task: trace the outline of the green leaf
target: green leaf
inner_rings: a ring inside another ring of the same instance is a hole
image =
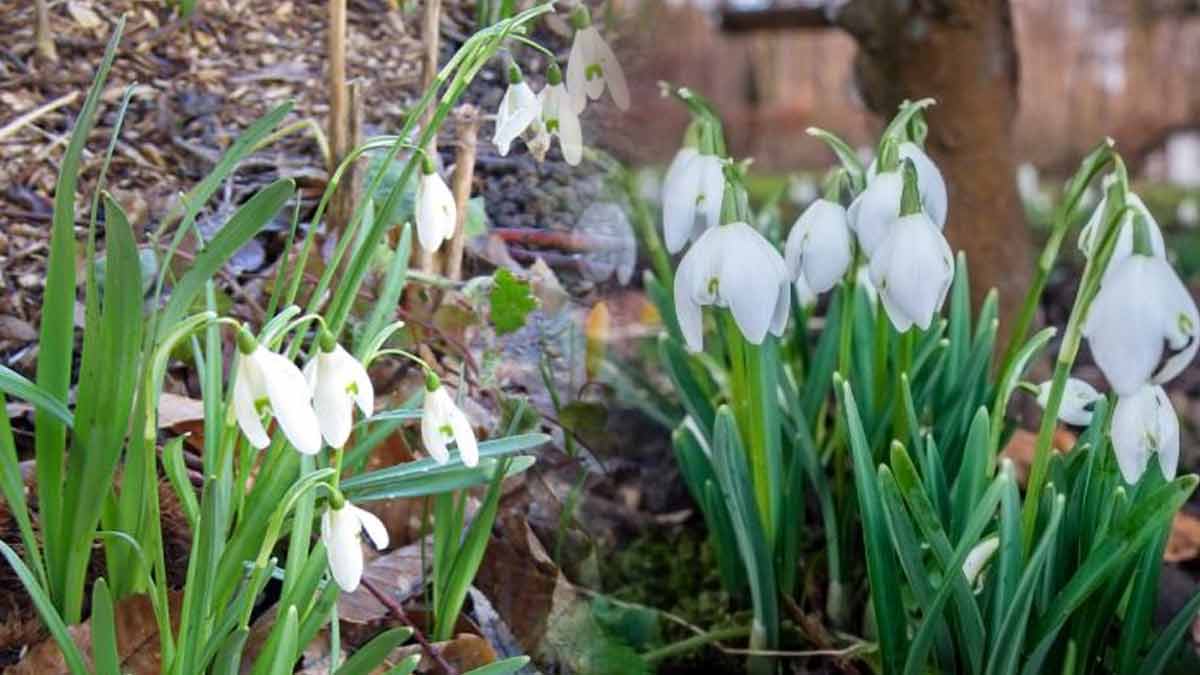
[[[490,293],[491,319],[498,335],[503,335],[515,332],[524,326],[528,315],[538,306],[527,281],[517,279],[507,268],[500,268],[493,274],[493,285]]]
[[[385,675],[409,675],[415,671],[421,660],[422,654],[413,654],[403,660],[390,670],[385,673]]]
[[[528,664],[531,660],[526,656],[517,656],[498,661],[466,672],[466,675],[509,675],[516,672]]]
[[[169,329],[182,319],[208,281],[224,266],[231,256],[273,219],[295,192],[295,182],[289,178],[282,178],[261,190],[238,209],[230,219],[220,230],[196,255],[187,272],[174,286],[170,299],[157,324]]]
[[[76,122],[61,163],[55,190],[49,253],[42,304],[36,382],[51,400],[66,402],[71,382],[74,345],[74,309],[76,294],[75,198],[80,164],[88,137],[93,127],[107,76],[113,62],[125,23],[124,16],[118,21]],[[63,542],[47,546],[46,552],[50,586],[48,592],[64,607],[65,561],[60,553],[69,541],[63,529],[71,523],[63,518],[66,425],[57,417],[39,408],[35,416],[35,446],[40,518],[45,542]],[[80,618],[67,611],[67,617],[73,620]]]
[[[994,628],[986,671],[987,675],[1014,675],[1018,666],[1018,660],[1023,653],[1025,632],[1030,621],[1030,612],[1037,583],[1041,577],[1051,550],[1055,546],[1065,504],[1065,497],[1059,494],[1054,500],[1050,518],[1013,594],[1011,603],[1002,608],[1005,613],[1002,622]],[[1001,548],[1015,546],[1019,554],[1024,542],[1020,540],[1015,543],[1002,541]]]
[[[90,675],[82,654],[74,643],[65,623],[45,591],[37,582],[30,571],[15,552],[4,542],[0,540],[0,552],[17,575],[42,619],[43,624],[51,634],[63,655],[66,664],[72,675]]]
[[[48,415],[69,428],[74,424],[73,416],[69,409],[63,403],[48,392],[18,373],[0,364],[0,392],[10,395],[34,405],[36,409]]]
[[[85,332],[78,390],[78,401],[64,488],[63,516],[66,520],[65,564],[62,568],[65,616],[78,618],[82,608],[86,573],[94,531],[99,521],[102,503],[110,491],[127,432],[140,370],[142,330],[142,299],[139,254],[131,225],[121,207],[105,194],[105,239],[112,268],[106,277],[102,307],[95,295],[99,289],[89,282],[88,304],[94,304],[99,313],[89,324]],[[118,590],[127,587],[121,576],[126,570],[110,570],[111,579]],[[143,480],[143,476],[125,476],[131,482]],[[158,479],[150,475],[151,484]]]
[[[951,497],[952,515],[951,537],[954,542],[960,538],[968,517],[974,508],[987,485],[989,466],[993,452],[989,446],[990,437],[990,427],[987,409],[980,406],[972,422],[965,445],[963,458],[959,472],[953,484]]]
[[[1180,646],[1188,630],[1192,626],[1196,616],[1200,609],[1200,592],[1196,592],[1192,597],[1161,632],[1152,645],[1139,671],[1139,675],[1157,675],[1162,672],[1171,656],[1178,652]]]
[[[689,358],[678,341],[666,335],[660,335],[658,342],[660,360],[680,397],[685,410],[699,426],[706,440],[711,439],[715,413],[713,406],[691,368]]]
[[[413,479],[417,480],[428,479],[439,474],[459,469],[464,469],[458,454],[454,453],[448,463],[443,465],[431,458],[427,458],[358,475],[342,480],[341,487],[344,491],[358,493],[367,493],[394,485],[399,481]],[[523,434],[483,442],[479,444],[479,460],[495,459],[536,448],[549,442],[551,438],[544,434]]]
[[[336,675],[367,675],[380,666],[388,656],[392,650],[404,643],[412,636],[413,630],[407,627],[396,627],[379,634],[357,650],[342,666],[337,669]]]
[[[884,672],[898,673],[903,663],[905,646],[908,641],[905,632],[907,620],[900,594],[900,585],[883,510],[882,501],[871,454],[858,412],[858,407],[849,383],[844,381],[840,387],[836,387],[848,430],[859,509],[862,517],[862,527],[867,561],[867,570],[884,668]]]
[[[248,627],[240,627],[225,639],[224,643],[215,657],[211,675],[237,675],[240,671],[242,656],[242,652],[250,632]]]
[[[282,626],[282,632],[278,634],[278,639],[274,645],[268,645],[265,657],[260,657],[259,662],[270,664],[269,675],[288,675],[293,672],[293,666],[298,655],[298,611],[294,605],[288,607]]]
[[[196,529],[199,518],[199,505],[184,462],[182,447],[186,436],[178,436],[165,443],[162,450],[162,462],[163,470],[180,501],[191,528]]]
[[[23,545],[37,579],[44,587],[46,578],[46,573],[41,553],[40,543],[33,529],[27,502],[25,498],[25,483],[15,445],[10,421],[7,414],[0,416],[0,493],[7,503],[9,512],[16,521]],[[7,406],[4,396],[0,393],[0,410]]]
[[[102,577],[95,582],[93,589],[92,609],[90,621],[93,661],[97,673],[120,673],[120,668],[113,602],[106,581]]]

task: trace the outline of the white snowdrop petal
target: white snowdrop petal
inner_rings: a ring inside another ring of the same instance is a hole
[[[785,280],[780,286],[776,299],[770,327],[771,334],[781,338],[785,333],[790,312],[791,296],[791,284]]]
[[[313,407],[317,417],[322,435],[327,443],[334,448],[340,448],[344,446],[351,432],[353,403],[349,396],[331,355],[321,354],[316,358],[321,359],[318,369],[317,387],[313,393]]]
[[[1131,256],[1119,264],[1108,281],[1102,285],[1092,304],[1084,331],[1095,360],[1118,395],[1131,395],[1151,378],[1162,357],[1164,335],[1163,330],[1163,309],[1159,303],[1146,301],[1158,290],[1155,278],[1154,259],[1144,256]]]
[[[348,504],[341,509],[328,511],[329,519],[328,536],[324,537],[326,545],[331,575],[342,590],[349,593],[356,590],[361,580],[363,568],[363,557],[359,535],[361,528],[361,522],[356,514],[351,511],[352,507]]]
[[[305,454],[316,454],[322,446],[320,426],[311,404],[311,393],[302,373],[290,360],[265,348],[260,345],[251,355],[258,364],[274,416],[286,437],[296,449]]]
[[[603,38],[597,29],[595,36],[593,46],[596,59],[602,70],[604,81],[607,85],[614,102],[619,110],[624,111],[630,107],[630,100],[627,82],[622,68],[610,46]]]
[[[1179,430],[1177,417],[1165,392],[1160,386],[1145,385],[1129,395],[1119,397],[1113,415],[1111,434],[1114,451],[1124,479],[1128,484],[1134,484],[1140,479],[1148,464],[1151,452],[1160,454],[1159,464],[1164,476],[1169,479],[1173,478],[1177,469],[1179,442]]]
[[[579,164],[582,159],[583,143],[581,126],[579,118],[570,108],[569,101],[564,92],[562,103],[559,108],[559,124],[558,135],[564,158],[568,164],[574,166]]]
[[[818,294],[828,291],[840,280],[850,265],[852,252],[846,209],[839,204],[825,199],[817,199],[801,215],[789,236],[785,248],[785,252],[790,274],[794,276],[803,275],[808,286]]]
[[[887,236],[880,244],[870,262],[870,275],[897,330],[903,331],[911,324],[926,331],[940,308],[953,277],[953,261],[948,244],[942,234],[923,212],[901,218],[891,225]]]
[[[699,164],[693,163],[699,154],[694,148],[684,147],[677,152],[664,177],[662,200],[663,224],[665,245],[670,253],[677,253],[686,245],[692,235],[696,217],[696,202],[699,196],[700,185],[699,176]]]
[[[725,182],[721,159],[713,155],[700,155],[696,161],[700,162],[700,187],[697,207],[702,211],[707,228],[720,226],[721,214],[725,189]]]
[[[1157,384],[1165,383],[1178,375],[1192,362],[1200,345],[1198,334],[1200,330],[1200,314],[1195,301],[1190,292],[1164,258],[1155,258],[1150,264],[1159,289],[1153,297],[1159,299],[1162,313],[1163,344],[1167,353],[1150,380]]]
[[[369,511],[347,503],[346,508],[352,509],[359,521],[362,529],[365,531],[376,549],[382,549],[387,547],[389,543],[389,537],[388,532],[384,524],[376,515]]]
[[[235,417],[241,430],[253,447],[262,450],[270,445],[270,439],[263,425],[255,402],[265,395],[261,385],[261,378],[254,364],[246,354],[239,354],[238,367],[234,385],[233,402]]]
[[[1058,419],[1068,424],[1085,427],[1091,424],[1095,404],[1103,396],[1087,382],[1074,378],[1068,378],[1065,385],[1063,396],[1059,409]],[[1047,381],[1038,386],[1037,402],[1044,409],[1048,403],[1050,392],[1053,382]]]
[[[970,550],[962,568],[962,572],[969,585],[973,585],[983,569],[999,548],[999,537],[991,536],[978,543]]]
[[[692,289],[694,284],[698,258],[696,250],[693,246],[683,258],[676,272],[674,284],[674,302],[678,323],[688,349],[694,353],[703,350],[703,328],[701,306],[693,297]]]
[[[448,394],[440,387],[432,392],[426,391],[421,422],[422,439],[426,449],[438,464],[446,464],[449,460],[449,454],[446,434],[443,428],[448,425],[443,398],[448,402]]]
[[[450,415],[449,421],[462,462],[466,467],[474,467],[478,465],[479,458],[477,441],[472,427],[465,414],[456,406],[454,410]]]
[[[570,95],[572,109],[578,115],[584,111],[587,101],[587,94],[585,88],[587,67],[584,40],[580,38],[583,31],[577,31],[575,35],[568,57],[566,76],[566,87]]]
[[[719,227],[722,259],[719,287],[719,293],[728,305],[739,327],[747,340],[753,344],[761,344],[772,323],[776,308],[775,300],[784,281],[782,274],[786,268],[778,252],[756,231],[745,223],[733,223]]]
[[[801,308],[808,308],[812,306],[817,302],[818,296],[808,285],[802,275],[794,279],[794,285],[797,302]]]
[[[903,189],[903,180],[900,173],[893,171],[879,174],[871,181],[858,199],[857,205],[854,209],[856,219],[853,226],[860,245],[868,258],[872,257],[876,249],[886,236],[890,227],[899,217],[901,196]]]
[[[911,142],[905,142],[899,145],[899,155],[901,160],[906,159],[912,160],[918,176],[918,189],[922,202],[922,208],[939,228],[944,228],[947,219],[948,199],[946,184],[940,170],[922,148]]]
[[[603,40],[596,25],[590,25],[577,32],[576,40],[583,43],[584,62],[586,67],[584,81],[584,89],[588,98],[594,100],[599,98],[603,93],[605,85],[605,79],[600,58],[601,47]],[[600,70],[599,75],[594,71],[597,66]]]

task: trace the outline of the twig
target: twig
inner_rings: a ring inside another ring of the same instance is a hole
[[[425,49],[422,61],[422,89],[427,90],[433,86],[437,74],[440,49],[440,26],[441,0],[425,0],[422,29],[422,38]],[[435,254],[418,245],[415,250],[418,269],[425,272],[439,272]],[[434,108],[430,106],[426,110],[421,121],[421,128],[425,129],[432,125]],[[437,138],[434,134],[425,150],[431,158],[437,157]]]
[[[4,140],[24,126],[51,112],[74,102],[80,96],[77,90],[53,100],[18,117],[0,129],[0,140]]]
[[[332,147],[332,157],[326,158],[326,167],[331,176],[336,168],[335,162],[341,161],[349,149],[350,135],[349,105],[346,76],[346,0],[329,0],[329,25],[328,44],[330,103],[329,128],[328,134]]]
[[[424,652],[448,675],[457,675],[457,671],[446,661],[444,657],[427,639],[422,632],[411,620],[400,605],[389,595],[381,591],[368,578],[363,578],[360,583],[401,622],[412,629],[414,637]]]
[[[54,40],[50,29],[48,0],[37,0],[36,7],[35,41],[38,54],[40,58],[50,62],[58,61]]]
[[[473,180],[480,117],[478,108],[470,104],[464,104],[455,110],[455,126],[458,135],[453,184],[453,192],[457,213],[455,232],[450,242],[445,265],[445,276],[456,281],[461,280],[464,248],[466,236],[465,227],[468,214],[468,206]]]

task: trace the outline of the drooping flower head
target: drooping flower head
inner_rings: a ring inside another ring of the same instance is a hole
[[[852,245],[846,210],[840,203],[824,198],[817,198],[799,217],[789,233],[785,246],[785,258],[791,277],[803,280],[814,293],[824,293],[834,286],[846,272],[852,260]]]
[[[495,127],[493,142],[501,156],[506,156],[510,149],[512,141],[518,137],[537,120],[541,112],[539,99],[525,81],[519,67],[515,64],[511,64],[508,70],[509,85],[496,112]]]
[[[910,160],[917,172],[918,186],[922,207],[934,223],[940,228],[944,228],[948,211],[948,191],[941,171],[920,145],[909,140],[899,142],[897,149],[899,161]],[[878,171],[878,158],[869,165],[867,176],[868,182],[874,179]]]
[[[389,541],[387,529],[375,515],[350,503],[338,494],[339,505],[332,505],[322,514],[321,527],[322,541],[326,549],[331,576],[344,592],[354,592],[360,584],[364,565],[360,534],[365,531],[377,550],[385,548]]]
[[[456,405],[435,374],[428,372],[426,379],[426,388],[421,425],[422,438],[428,452],[440,464],[446,464],[450,458],[448,445],[451,441],[455,442],[464,465],[470,467],[477,466],[479,459],[477,441],[472,427],[464,412]]]
[[[422,174],[416,192],[416,203],[415,214],[418,238],[421,247],[430,252],[437,251],[443,242],[453,237],[457,224],[457,209],[452,192],[437,172],[431,159],[426,157],[422,164]]]
[[[567,89],[570,93],[574,112],[578,114],[582,113],[589,99],[599,99],[607,85],[616,106],[623,111],[629,109],[629,93],[624,73],[612,50],[591,20],[587,7],[580,3],[571,14],[571,22],[575,30],[574,40],[568,57],[567,76]]]
[[[769,330],[776,335],[781,335],[786,325],[790,301],[790,283],[785,262],[776,249],[760,234],[745,222],[736,222],[707,229],[686,253],[677,270],[674,285],[675,306],[681,330],[689,350],[700,351],[703,347],[702,306],[728,307],[741,332],[751,344],[760,344]]]
[[[239,329],[237,341],[240,355],[236,371],[233,395],[233,407],[237,423],[254,448],[264,449],[271,444],[260,415],[266,412],[275,417],[288,441],[303,454],[316,454],[321,448],[321,433],[317,418],[311,404],[311,393],[301,371],[287,358],[271,351],[261,344],[244,327]]]
[[[1135,233],[1138,218],[1143,218],[1151,254],[1160,258],[1166,258],[1165,242],[1159,225],[1139,196],[1132,192],[1125,192],[1125,204],[1129,209],[1116,226],[1120,229],[1105,271],[1104,278],[1109,277],[1119,264],[1133,254]],[[1077,246],[1087,259],[1096,254],[1104,226],[1103,222],[1108,204],[1107,193],[1097,205],[1087,223],[1080,232]]]
[[[1103,276],[1100,288],[1092,304],[1083,331],[1097,363],[1118,395],[1130,395],[1148,383],[1161,384],[1175,377],[1192,361],[1200,344],[1196,338],[1200,327],[1200,317],[1195,300],[1166,260],[1152,253],[1143,220],[1133,252]]]
[[[342,448],[349,437],[353,422],[353,409],[356,404],[363,415],[368,417],[373,413],[374,395],[373,387],[364,366],[341,347],[327,331],[322,330],[317,354],[306,364],[303,373],[312,393],[314,409],[325,441],[333,448]]]
[[[1088,383],[1076,378],[1068,378],[1066,382],[1063,395],[1058,414],[1058,418],[1062,421],[1072,425],[1085,427],[1091,424],[1096,404],[1103,396]],[[1048,380],[1037,387],[1037,402],[1044,409],[1048,403],[1050,392],[1053,382]]]
[[[888,315],[897,331],[903,332],[915,325],[922,330],[928,330],[934,316],[943,305],[953,279],[954,265],[952,252],[942,232],[920,207],[914,166],[910,159],[905,161],[902,215],[888,226],[884,236],[870,257],[869,266],[870,278]]]
[[[1124,480],[1130,484],[1136,484],[1146,469],[1152,454],[1156,454],[1163,477],[1170,481],[1176,476],[1179,454],[1179,431],[1178,420],[1167,394],[1161,386],[1147,384],[1127,395],[1119,396],[1113,413],[1111,435],[1114,451]]]
[[[693,123],[688,128],[683,145],[677,153],[665,174],[662,191],[663,224],[665,245],[670,253],[677,253],[705,229],[717,226],[720,222],[725,190],[724,162],[715,152],[712,138],[700,138],[704,134],[717,133],[701,124]]]
[[[538,96],[541,112],[541,128],[551,137],[558,137],[565,161],[572,166],[577,165],[581,162],[583,145],[581,125],[578,114],[573,107],[570,94],[564,85],[561,70],[557,64],[551,64],[547,71],[547,83]]]

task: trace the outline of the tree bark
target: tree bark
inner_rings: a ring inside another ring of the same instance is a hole
[[[1019,69],[1009,0],[934,0],[902,3],[896,0],[851,0],[832,18],[855,38],[859,46],[854,70],[865,105],[885,119],[892,117],[902,100],[932,97],[938,104],[927,110],[929,129],[927,148],[947,178],[949,194],[948,236],[953,249],[965,251],[970,265],[973,298],[977,305],[992,286],[1000,293],[1002,323],[1017,312],[1030,280],[1032,255],[1022,204],[1016,191],[1013,124],[1017,112]]]

